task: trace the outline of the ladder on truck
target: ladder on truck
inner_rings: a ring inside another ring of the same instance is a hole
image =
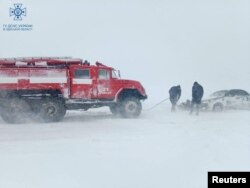
[[[76,64],[80,64],[82,63],[82,59],[76,58],[74,58],[66,56],[67,57],[26,57],[8,58],[0,58],[0,66],[48,66],[63,65]]]

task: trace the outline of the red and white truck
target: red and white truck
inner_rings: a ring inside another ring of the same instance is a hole
[[[123,117],[128,118],[138,117],[142,109],[141,100],[145,100],[147,97],[145,90],[141,84],[137,81],[120,79],[118,73],[114,68],[106,66],[98,62],[94,65],[90,65],[87,61],[82,62],[82,59],[75,59],[68,57],[36,57],[32,58],[4,58],[0,59],[0,111],[2,119],[10,123],[19,123],[27,120],[27,117],[37,120],[41,120],[47,122],[53,122],[60,121],[64,117],[66,110],[70,110],[95,108],[104,106],[108,106],[113,114],[119,114]]]

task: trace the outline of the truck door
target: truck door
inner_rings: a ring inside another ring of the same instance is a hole
[[[92,95],[92,79],[90,69],[91,68],[75,67],[71,69],[71,83],[70,92],[71,98],[86,99],[91,99]]]
[[[111,88],[112,90],[111,83],[111,74],[110,70],[106,69],[98,69],[97,80],[97,86],[98,98],[103,99],[111,99],[112,97],[112,93]]]

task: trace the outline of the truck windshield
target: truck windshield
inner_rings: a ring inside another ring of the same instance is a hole
[[[112,78],[120,79],[118,78],[120,78],[119,75],[119,71],[114,69],[112,71]]]

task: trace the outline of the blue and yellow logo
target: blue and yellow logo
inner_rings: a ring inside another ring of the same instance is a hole
[[[12,16],[14,16],[14,20],[16,21],[20,21],[22,20],[22,16],[26,16],[26,8],[22,8],[22,4],[14,4],[14,8],[10,8],[9,11],[10,18]]]

